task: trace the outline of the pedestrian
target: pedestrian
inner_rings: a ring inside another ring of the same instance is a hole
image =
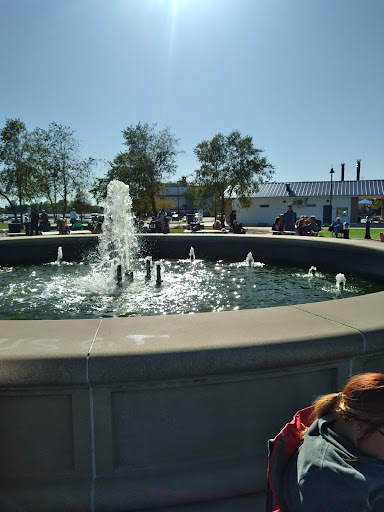
[[[283,221],[283,227],[284,231],[295,231],[296,229],[296,224],[297,216],[295,212],[293,211],[293,207],[292,203],[289,203],[287,212],[284,214]]]

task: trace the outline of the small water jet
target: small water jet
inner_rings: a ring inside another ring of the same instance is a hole
[[[345,275],[341,273],[340,273],[336,275],[336,285],[337,289],[341,291],[344,290],[346,281]]]
[[[254,264],[254,260],[253,256],[251,252],[249,252],[246,257],[246,261],[245,259],[246,264],[248,264],[248,266],[253,266]]]
[[[316,275],[317,267],[313,266],[312,265],[309,269],[308,273],[308,277],[311,277]]]
[[[195,252],[193,247],[191,247],[189,253],[191,264],[194,260],[195,262]]]
[[[59,264],[60,264],[63,259],[63,251],[61,246],[59,246],[58,249],[56,263]]]

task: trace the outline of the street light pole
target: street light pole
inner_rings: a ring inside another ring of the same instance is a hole
[[[333,175],[335,171],[333,170],[333,166],[330,171],[331,177],[330,194],[330,223],[332,223],[332,203],[333,185]]]

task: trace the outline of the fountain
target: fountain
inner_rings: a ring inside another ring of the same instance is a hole
[[[56,263],[59,264],[60,264],[63,259],[63,254],[62,247],[60,246],[58,247]]]
[[[189,253],[189,255],[191,263],[195,261],[195,252],[193,247],[191,247]]]
[[[384,292],[339,300],[337,309],[331,301],[257,310],[253,309],[215,313],[169,315],[123,318],[92,317],[85,320],[35,321],[21,315],[22,321],[2,320],[1,342],[0,402],[4,418],[0,447],[2,454],[1,504],[21,510],[39,510],[42,502],[47,510],[117,510],[264,510],[266,439],[275,434],[297,409],[312,402],[313,397],[339,389],[353,371],[384,371],[382,304]],[[344,247],[329,240],[304,240],[291,237],[232,237],[196,233],[189,235],[158,235],[136,236],[165,269],[158,293],[171,312],[176,312],[172,298],[190,294],[192,301],[210,290],[219,302],[221,293],[209,279],[214,272],[230,289],[230,296],[247,295],[243,283],[254,278],[259,282],[270,268],[278,281],[257,288],[276,288],[278,302],[289,269],[272,268],[276,262],[297,264],[305,270],[312,262],[323,272],[319,278],[311,280],[303,269],[298,277],[300,290],[308,289],[312,298],[324,281],[322,275],[329,274],[329,298],[333,299],[335,275],[341,258],[350,286],[359,271],[372,279],[367,291],[375,291],[375,276],[384,281],[381,244],[366,246],[357,242]],[[147,260],[120,258],[113,240],[105,241],[110,255],[104,261],[99,251],[95,264],[71,262],[73,252],[98,240],[97,236],[83,235],[77,237],[0,240],[0,257],[15,258],[20,254],[42,258],[49,252],[51,262],[55,260],[59,243],[66,257],[61,265],[45,265],[42,278],[33,267],[20,267],[22,293],[17,300],[31,300],[41,280],[54,279],[44,291],[45,295],[66,285],[69,272],[75,272],[63,302],[75,302],[74,308],[81,309],[88,288],[92,307],[102,309],[103,288],[112,303],[118,303],[128,292],[144,294],[140,300],[150,308],[156,285],[154,279],[146,278]],[[250,251],[267,265],[248,267],[243,259]],[[1,267],[1,282],[12,281],[18,269]],[[172,265],[184,267],[185,283],[170,273]],[[188,251],[192,242],[199,258],[191,268]],[[194,285],[204,274],[207,278],[199,292]],[[117,266],[121,265],[121,288],[116,287]],[[204,269],[206,255],[212,260]],[[172,262],[169,255],[182,260]],[[338,259],[331,257],[337,249]],[[221,258],[233,261],[227,265]]]
[[[336,275],[336,286],[338,290],[343,291],[345,288],[346,279],[344,274],[340,273]]]
[[[255,262],[254,263],[254,259],[253,256],[251,252],[250,251],[247,255],[246,260],[245,260],[247,265],[249,266],[253,266]]]
[[[103,231],[99,238],[98,257],[98,262],[94,270],[96,277],[104,276],[112,289],[116,280],[119,287],[132,280],[133,272],[137,258],[138,245],[132,212],[132,202],[129,192],[129,186],[119,181],[115,180],[108,183],[106,206],[104,212],[104,216]]]
[[[309,269],[308,273],[308,277],[312,277],[316,275],[317,268],[315,266],[311,266]]]

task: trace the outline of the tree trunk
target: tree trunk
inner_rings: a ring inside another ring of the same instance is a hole
[[[225,200],[224,194],[222,194],[221,201],[221,222],[223,228],[225,226],[224,219]]]

